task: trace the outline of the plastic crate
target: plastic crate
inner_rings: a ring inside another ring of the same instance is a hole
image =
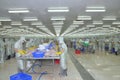
[[[10,80],[32,80],[32,76],[29,75],[25,73],[18,73],[16,74],[15,74],[11,76],[10,75]]]
[[[75,50],[75,54],[80,54],[81,53],[80,50]]]
[[[60,64],[60,59],[55,59],[55,64]]]
[[[32,53],[32,56],[35,58],[43,58],[45,53],[45,52],[40,51],[36,51]]]

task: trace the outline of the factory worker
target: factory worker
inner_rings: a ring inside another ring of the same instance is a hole
[[[9,39],[5,39],[6,52],[6,60],[9,60],[11,57],[12,50],[11,52],[12,48],[11,50],[11,45],[12,45]]]
[[[65,45],[63,37],[58,37],[59,44],[59,48],[62,53],[60,56],[60,64],[61,70],[60,75],[63,76],[67,76],[67,65],[66,60],[67,48],[66,43]]]
[[[21,37],[15,44],[14,46],[16,54],[16,58],[17,57],[23,56],[18,52],[18,50],[22,50],[23,48],[23,43],[26,42],[25,37]],[[23,71],[24,67],[23,61],[21,60],[17,60],[18,68],[19,72]]]
[[[15,45],[14,39],[11,39],[11,54],[12,56],[10,57],[15,57],[14,52],[15,54],[14,47],[14,43]]]
[[[27,49],[28,48],[34,46],[33,41],[33,39],[30,39],[26,44]]]
[[[33,46],[34,46],[33,41],[35,40],[31,39],[26,43],[26,47],[27,49]],[[30,68],[32,66],[31,61],[27,61],[27,68]]]
[[[119,45],[118,42],[115,42],[115,55],[119,55],[118,54]]]
[[[114,43],[115,47],[114,45],[115,49],[115,55],[119,55],[118,54],[119,43],[118,45],[119,40],[116,36],[114,39]]]
[[[5,44],[2,38],[0,38],[0,62],[3,63],[4,63],[4,62],[5,58],[4,60],[5,56]]]

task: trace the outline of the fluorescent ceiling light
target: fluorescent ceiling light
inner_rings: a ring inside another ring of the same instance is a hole
[[[34,17],[27,17],[22,20],[24,21],[38,21],[38,18]]]
[[[0,28],[0,30],[5,30],[5,28]]]
[[[116,16],[106,16],[102,19],[105,20],[116,20]]]
[[[53,23],[51,24],[56,25],[63,25],[65,23],[62,21],[53,21]]]
[[[117,26],[120,27],[120,25]]]
[[[86,12],[105,12],[107,10],[86,10]]]
[[[18,26],[21,28],[28,28],[28,26]]]
[[[62,28],[60,27],[54,27],[55,30],[60,30]]]
[[[111,24],[120,24],[120,21],[116,21]]]
[[[106,12],[105,7],[87,7],[86,10],[86,12],[105,12],[105,10]]]
[[[73,24],[84,24],[84,21],[73,21]]]
[[[11,19],[9,18],[4,17],[0,17],[0,21],[11,21]]]
[[[38,28],[47,28],[43,25],[39,26],[35,26]]]
[[[93,24],[103,24],[103,22],[101,21],[93,21]]]
[[[64,26],[52,26],[55,28],[62,28]]]
[[[26,13],[31,12],[26,8],[12,8],[7,11],[10,13]]]
[[[87,9],[105,9],[105,7],[101,6],[91,6],[87,7]]]
[[[60,36],[60,34],[56,34],[56,36]]]
[[[104,25],[101,27],[111,27],[111,25]]]
[[[79,27],[79,25],[75,24],[73,25],[70,25],[70,26],[69,30],[70,28]]]
[[[56,17],[52,17],[51,20],[65,20],[67,19],[63,16],[60,16]]]
[[[49,9],[48,7],[48,12],[69,12],[69,11],[68,7],[50,7]]]
[[[31,25],[42,25],[42,22],[32,22]]]
[[[86,27],[95,27],[95,25],[86,25]]]
[[[22,23],[18,21],[15,21],[11,22],[11,25],[22,25]]]
[[[8,28],[12,28],[12,26],[3,26],[3,28],[7,29]]]
[[[77,20],[91,20],[92,19],[91,16],[79,16],[78,15]]]

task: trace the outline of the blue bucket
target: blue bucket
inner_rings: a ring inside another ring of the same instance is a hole
[[[32,56],[35,58],[43,58],[45,53],[46,52],[40,51],[36,51],[32,53]]]
[[[18,73],[10,76],[10,80],[32,80],[32,76],[25,73],[21,73],[23,72],[19,73]]]

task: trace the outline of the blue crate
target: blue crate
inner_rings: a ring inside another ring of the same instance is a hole
[[[29,75],[25,73],[20,72],[22,73],[13,74],[15,75],[10,76],[10,80],[32,80],[32,76]]]
[[[35,58],[43,58],[45,53],[46,52],[40,51],[36,51],[32,53],[32,56]]]

